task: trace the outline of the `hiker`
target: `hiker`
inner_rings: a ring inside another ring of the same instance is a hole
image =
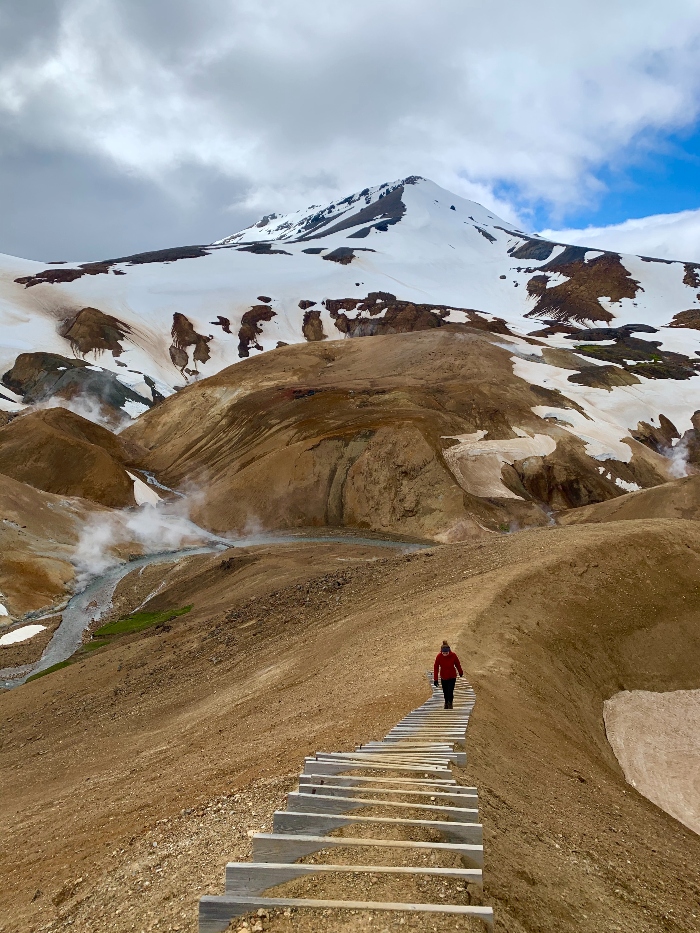
[[[445,702],[444,709],[453,709],[453,699],[457,672],[462,678],[463,672],[458,656],[450,648],[448,642],[443,640],[441,648],[435,660],[434,667],[434,686],[438,687],[438,672],[440,674]]]

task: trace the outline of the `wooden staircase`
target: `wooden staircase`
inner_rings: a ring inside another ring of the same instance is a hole
[[[471,903],[473,886],[482,887],[483,849],[482,827],[478,818],[477,789],[456,783],[450,765],[466,765],[465,734],[475,695],[470,685],[461,679],[456,685],[453,710],[444,710],[441,690],[434,687],[431,698],[400,721],[382,741],[371,742],[350,752],[320,752],[306,759],[297,790],[288,794],[286,810],[274,813],[273,832],[253,835],[252,862],[227,864],[224,895],[201,897],[199,909],[199,933],[216,933],[226,930],[232,918],[261,909],[306,908],[418,913],[473,917],[493,931],[493,908]],[[266,897],[266,892],[309,878],[322,893],[326,879],[368,880],[384,879],[389,876],[418,883],[437,878],[448,885],[456,904],[442,901],[428,903],[285,896],[284,889]],[[333,860],[335,851],[343,854],[336,864]]]

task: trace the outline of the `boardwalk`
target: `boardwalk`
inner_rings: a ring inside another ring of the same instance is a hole
[[[434,688],[432,697],[398,723],[383,740],[369,743],[350,752],[320,752],[306,759],[297,790],[288,794],[287,809],[274,813],[273,832],[254,835],[252,861],[226,865],[225,894],[200,898],[199,933],[216,933],[226,930],[232,918],[262,909],[268,911],[277,908],[343,909],[438,914],[475,918],[493,930],[493,908],[471,903],[474,886],[482,887],[483,850],[482,827],[478,820],[477,789],[456,783],[450,765],[466,765],[465,734],[475,697],[471,686],[461,679],[456,686],[453,710],[444,710],[440,688]],[[438,879],[453,896],[451,904],[442,892],[436,902],[360,900],[340,895],[360,882],[389,876],[417,887]],[[297,897],[299,881],[314,880],[314,897]],[[326,896],[331,879],[333,896]]]

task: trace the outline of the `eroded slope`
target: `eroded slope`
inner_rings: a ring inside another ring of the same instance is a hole
[[[424,331],[283,348],[236,365],[169,398],[121,435],[149,450],[142,462],[171,486],[188,483],[202,492],[195,514],[200,522],[219,533],[259,526],[269,529],[314,525],[351,526],[449,541],[550,523],[552,510],[567,509],[620,496],[626,486],[652,486],[668,480],[671,460],[631,436],[617,445],[619,460],[608,456],[603,464],[571,425],[577,420],[590,421],[579,404],[557,388],[540,386],[512,366],[513,347],[522,354],[521,345],[475,325],[447,326]],[[525,345],[534,368],[549,368],[537,355],[541,349],[535,341]]]
[[[197,895],[220,886],[221,860],[250,857],[247,830],[265,827],[304,754],[319,748],[345,748],[378,736],[425,695],[425,673],[443,636],[455,646],[478,693],[470,729],[467,780],[479,783],[487,849],[486,892],[505,930],[592,933],[614,926],[624,933],[695,930],[700,839],[628,786],[604,735],[602,702],[622,689],[698,689],[699,647],[696,619],[700,589],[700,532],[695,522],[647,521],[546,530],[489,539],[488,544],[440,546],[422,554],[367,561],[369,553],[299,551],[296,571],[271,552],[255,561],[222,566],[220,558],[195,558],[168,580],[152,605],[179,602],[186,591],[195,608],[160,632],[131,637],[71,667],[0,697],[5,724],[1,761],[5,850],[3,914],[15,927],[55,919],[79,931],[126,931],[141,924],[194,931]]]

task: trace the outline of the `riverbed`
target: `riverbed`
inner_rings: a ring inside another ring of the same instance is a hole
[[[386,538],[362,537],[351,535],[320,535],[316,536],[281,534],[279,535],[253,535],[231,540],[211,535],[211,544],[145,555],[124,562],[89,580],[85,586],[69,600],[62,612],[62,620],[38,662],[31,666],[24,665],[18,668],[7,668],[0,672],[0,689],[10,689],[25,683],[27,678],[71,657],[83,644],[84,633],[110,611],[115,590],[121,580],[134,571],[152,564],[171,562],[198,555],[259,545],[280,545],[293,546],[298,544],[329,543],[383,547],[410,552],[430,545]],[[32,621],[43,617],[34,612]],[[50,614],[62,611],[52,608]]]

